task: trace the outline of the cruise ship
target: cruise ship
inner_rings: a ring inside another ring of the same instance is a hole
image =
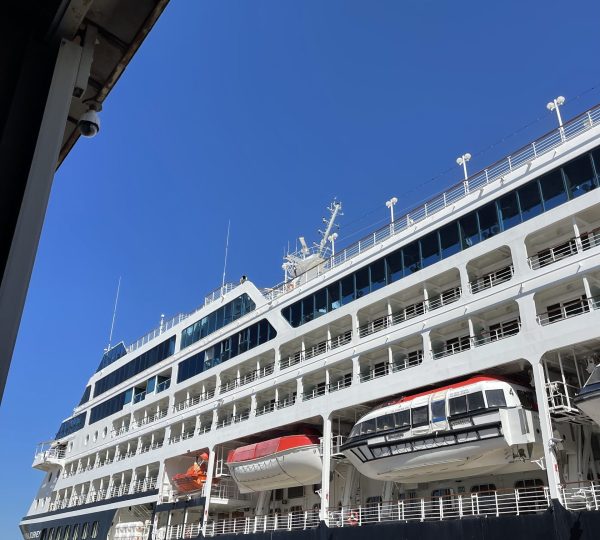
[[[327,534],[337,537],[367,534],[367,525],[384,534],[406,527],[423,538],[459,527],[501,527],[504,532],[559,526],[551,515],[576,516],[581,531],[600,516],[600,420],[596,369],[600,360],[600,112],[598,105],[477,173],[466,178],[351,245],[335,250],[335,222],[343,207],[334,200],[320,241],[311,246],[301,237],[301,250],[284,258],[285,282],[273,287],[260,287],[245,277],[214,290],[196,311],[160,321],[160,327],[130,345],[120,343],[105,350],[71,416],[62,422],[53,440],[39,444],[32,463],[44,476],[20,528],[25,540],[172,540],[246,534]]]

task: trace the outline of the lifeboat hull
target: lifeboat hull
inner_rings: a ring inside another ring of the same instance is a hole
[[[305,444],[297,446],[289,441],[280,442],[283,436],[277,445],[271,444],[276,451],[250,459],[236,461],[235,456],[227,463],[232,477],[237,484],[241,493],[246,493],[313,484],[321,481],[322,461],[320,454],[320,446],[312,441],[297,441]],[[267,445],[273,441],[266,441]]]

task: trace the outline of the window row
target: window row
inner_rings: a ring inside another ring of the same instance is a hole
[[[546,174],[469,213],[354,272],[283,309],[282,313],[291,326],[297,327],[409,275],[513,227],[599,186],[600,158],[600,147],[589,153],[585,154]]]
[[[86,522],[82,524],[67,525],[64,528],[60,526],[42,530],[39,536],[40,540],[85,540],[89,538],[93,539],[97,538],[99,530],[99,521],[95,521],[91,523]]]
[[[179,363],[177,381],[179,383],[188,379],[208,369],[232,358],[268,341],[276,337],[276,331],[265,318],[249,326],[214,345],[186,359]]]
[[[74,417],[64,421],[57,432],[55,438],[57,440],[67,436],[80,430],[85,426],[86,417],[87,413],[83,412]]]
[[[94,397],[98,396],[130,378],[142,372],[174,354],[175,350],[175,335],[171,337],[110,373],[96,382],[94,386]]]
[[[181,349],[183,349],[236,320],[255,309],[255,304],[246,292],[193,324],[182,331],[181,340]]]

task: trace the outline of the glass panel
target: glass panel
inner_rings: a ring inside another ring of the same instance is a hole
[[[537,180],[535,180],[522,187],[517,191],[518,195],[522,218],[523,222],[538,215],[542,212],[542,207],[540,194]]]
[[[323,288],[314,294],[315,300],[315,309],[314,313],[316,318],[321,316],[327,313],[327,289]]]
[[[479,220],[479,224],[481,239],[485,240],[499,233],[500,231],[498,220],[498,216],[495,202],[492,202],[481,208],[477,211]]]
[[[146,393],[150,393],[153,392],[156,386],[156,378],[154,377],[147,381],[146,388]]]
[[[463,414],[467,412],[467,405],[466,396],[459,396],[449,400],[449,404],[450,416],[454,415]]]
[[[410,408],[405,410],[401,411],[394,414],[395,420],[395,424],[397,428],[403,428],[410,427]]]
[[[486,396],[488,407],[492,408],[497,407],[506,407],[506,402],[504,392],[502,389],[496,389],[492,390],[486,390]]]
[[[301,323],[301,302],[297,302],[293,304],[292,304],[291,308],[290,324],[294,327],[298,327]]]
[[[521,217],[518,204],[516,192],[511,192],[503,197],[498,201],[498,205],[502,222],[503,230],[506,230],[521,223]]]
[[[376,419],[371,419],[373,420],[368,420],[362,424],[364,425],[362,433],[367,434],[375,432],[376,428]]]
[[[442,257],[446,258],[460,251],[461,249],[459,240],[458,223],[455,221],[441,228],[440,233],[440,238]]]
[[[370,265],[370,269],[371,291],[374,291],[386,285],[385,260],[381,258]]]
[[[404,275],[409,275],[421,269],[419,243],[418,242],[414,242],[406,246],[402,249],[403,253],[404,269]]]
[[[413,427],[421,426],[427,424],[429,420],[429,408],[426,404],[425,406],[418,407],[412,408],[412,423]]]
[[[394,416],[393,414],[387,414],[376,419],[377,421],[377,430],[379,431],[383,430],[387,430],[395,427]]]
[[[446,419],[446,400],[440,400],[431,403],[431,407],[432,421],[436,422],[437,421],[442,421]]]
[[[575,198],[590,191],[596,187],[595,181],[595,177],[590,158],[590,156],[586,154],[567,164],[563,168],[565,175],[570,198]]]
[[[467,395],[468,410],[471,411],[477,410],[485,408],[485,404],[483,394],[481,391],[473,393]]]
[[[347,304],[355,299],[354,290],[354,277],[351,273],[351,275],[347,276],[341,280],[341,291],[342,297],[341,301],[342,305]]]
[[[424,268],[440,260],[439,244],[437,231],[436,231],[427,235],[418,242],[420,242],[422,262],[422,267]]]
[[[331,311],[341,307],[340,292],[340,282],[335,282],[327,287],[328,297],[328,307],[329,311]]]
[[[369,293],[370,291],[369,274],[369,270],[368,266],[355,272],[356,286],[356,298],[359,298]]]
[[[559,169],[542,176],[539,180],[543,198],[545,211],[549,210],[567,201],[567,196],[561,171]]]
[[[473,212],[459,219],[459,224],[463,249],[466,249],[478,243],[480,239],[476,213]]]
[[[402,250],[397,250],[386,257],[387,270],[388,274],[388,282],[391,283],[398,280],[402,277]]]

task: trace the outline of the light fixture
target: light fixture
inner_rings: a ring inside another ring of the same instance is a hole
[[[335,254],[335,241],[338,237],[338,233],[335,232],[329,236],[328,237],[329,242],[330,241],[332,248],[332,256],[336,255]]]
[[[398,201],[397,197],[393,197],[389,200],[385,202],[386,206],[390,209],[391,219],[391,223],[395,222],[394,221],[394,207],[395,205]]]
[[[471,158],[472,157],[470,153],[465,153],[465,154],[456,159],[456,163],[460,166],[462,165],[464,174],[465,181],[468,177],[467,167],[466,164]]]
[[[547,109],[550,111],[556,111],[559,127],[562,128],[563,124],[559,109],[566,101],[564,96],[559,96],[551,101],[547,103]]]

